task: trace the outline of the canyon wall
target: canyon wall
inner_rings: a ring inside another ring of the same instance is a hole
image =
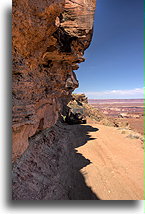
[[[96,1],[94,0],[17,0],[13,0],[12,9],[12,49],[13,65],[12,82],[13,80],[12,93],[13,102],[12,117],[13,145],[13,159],[14,161],[23,154],[23,152],[27,149],[29,138],[40,131],[53,126],[57,121],[65,99],[68,100],[72,92],[78,85],[78,81],[73,70],[79,69],[78,63],[82,62],[86,59],[83,58],[84,51],[89,45],[91,40],[93,27],[93,20]]]

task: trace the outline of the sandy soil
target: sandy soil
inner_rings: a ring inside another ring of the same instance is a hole
[[[142,117],[140,118],[118,118],[118,121],[122,121],[130,123],[129,124],[130,128],[136,132],[137,132],[143,135],[144,133],[144,118]]]
[[[142,142],[137,139],[128,139],[125,135],[121,134],[117,128],[111,127],[95,124],[88,124],[84,125],[74,126],[74,131],[76,128],[76,139],[74,142],[74,146],[76,153],[80,155],[87,160],[89,160],[88,164],[80,169],[80,171],[84,178],[86,184],[96,196],[99,200],[143,200],[143,153]],[[76,141],[83,142],[78,147]],[[76,189],[78,182],[76,177]],[[77,164],[75,162],[75,166],[77,167]],[[87,134],[87,140],[86,137],[86,132]]]

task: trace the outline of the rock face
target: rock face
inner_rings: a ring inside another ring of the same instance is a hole
[[[57,121],[62,108],[64,104],[69,98],[73,90],[79,85],[73,70],[78,69],[78,63],[82,62],[86,59],[83,58],[84,51],[89,45],[91,40],[93,27],[93,19],[96,1],[94,0],[39,0],[13,0],[13,9],[12,14],[13,18],[12,27],[12,40],[13,44],[12,48],[13,64],[13,77],[12,96],[13,100],[12,119],[13,141],[13,159],[14,161],[23,154],[23,153],[28,147],[28,141],[30,137],[40,131],[53,126]]]
[[[60,125],[62,124],[58,124],[53,127],[45,130],[30,139],[29,147],[20,158],[15,161],[13,168],[13,185],[12,187],[13,191],[12,198],[15,200],[46,200],[53,199],[51,200],[58,199],[56,200],[63,199],[69,199],[69,191],[71,191],[71,186],[72,182],[71,180],[72,174],[71,175],[70,163],[72,154],[72,145],[69,140],[73,137],[69,129],[71,128]],[[66,141],[68,143],[66,146]]]
[[[48,129],[42,131],[30,139],[29,147],[28,148],[19,159],[17,159],[13,165],[12,182],[12,199],[15,200],[96,200],[98,199],[90,187],[87,186],[84,178],[80,171],[84,167],[91,163],[90,161],[77,152],[75,148],[80,146],[84,144],[88,139],[88,132],[93,130],[91,126],[71,125],[62,124],[58,121],[56,125]],[[83,140],[80,139],[80,132],[84,136]]]
[[[95,123],[101,124],[107,126],[111,126],[115,127],[126,128],[128,127],[128,123],[125,122],[127,121],[120,121],[116,118],[114,118],[107,116],[102,112],[98,109],[94,107],[88,103],[88,98],[84,95],[86,94],[73,94],[71,97],[71,99],[68,103],[66,107],[65,105],[62,113],[64,121],[68,123],[69,124],[75,124],[80,123],[78,124],[84,123],[88,121],[92,122],[95,121]],[[77,115],[75,114],[79,113],[79,119]],[[71,113],[73,114],[70,114]]]

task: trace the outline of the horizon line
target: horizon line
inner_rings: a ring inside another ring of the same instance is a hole
[[[144,100],[144,98],[88,98],[88,100],[97,100],[95,99],[104,100],[118,100],[116,99],[121,100],[126,100],[124,99],[129,100],[127,99],[133,100],[140,99]]]

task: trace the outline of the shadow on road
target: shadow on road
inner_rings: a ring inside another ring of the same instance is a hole
[[[91,135],[89,135],[89,132],[95,132],[100,130],[89,125],[73,125],[73,127],[72,128],[74,133],[75,139],[72,140],[73,147],[72,164],[72,172],[71,170],[72,178],[72,187],[70,192],[69,195],[70,200],[99,200],[98,196],[91,190],[91,188],[86,185],[84,177],[80,171],[83,167],[85,167],[91,163],[89,159],[87,159],[79,153],[78,154],[75,148],[82,146],[88,142],[90,140],[92,140],[96,138],[91,138]]]

